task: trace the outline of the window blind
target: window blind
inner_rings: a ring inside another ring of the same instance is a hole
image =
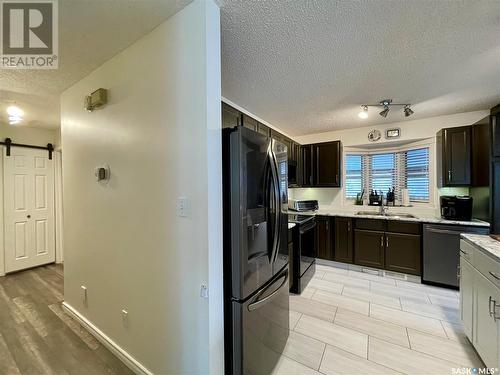
[[[396,199],[401,200],[401,189],[408,188],[411,201],[420,201],[424,202],[429,201],[430,197],[429,188],[429,148],[417,149],[394,153],[370,154],[350,154],[346,155],[346,173],[345,194],[348,199],[353,198],[364,189],[367,195],[371,190],[382,191],[385,195],[390,188],[395,188]]]
[[[368,156],[369,160],[369,166],[368,177],[369,185],[368,190],[382,191],[384,194],[391,188],[395,186],[396,182],[395,153],[387,153],[385,154],[379,154]]]
[[[423,148],[405,152],[405,174],[406,186],[409,191],[410,200],[415,201],[429,201],[429,148]]]
[[[347,198],[356,198],[356,195],[362,191],[364,182],[363,181],[362,155],[346,155],[346,165],[345,169],[346,177],[345,192]]]

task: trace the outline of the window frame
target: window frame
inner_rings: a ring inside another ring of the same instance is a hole
[[[355,146],[345,146],[343,151],[344,169],[346,165],[347,156],[352,154],[359,155],[369,155],[391,153],[401,153],[424,148],[428,148],[428,156],[429,162],[428,166],[429,186],[429,200],[411,200],[412,207],[435,208],[437,190],[435,173],[436,169],[435,152],[436,145],[434,137],[415,141],[400,142],[400,141],[389,142],[390,144],[381,144],[379,148],[374,148],[373,145]],[[345,188],[343,188],[341,201],[344,206],[352,206],[356,198],[347,197]],[[400,168],[405,168],[400,159],[400,162],[396,161],[396,182],[400,178],[406,178]],[[344,185],[346,187],[347,173],[343,173]],[[367,193],[367,185],[365,181],[364,185],[365,191],[365,196]],[[362,175],[366,176],[368,171],[364,170]],[[368,168],[368,163],[364,162],[365,167]],[[392,146],[396,143],[398,145]]]

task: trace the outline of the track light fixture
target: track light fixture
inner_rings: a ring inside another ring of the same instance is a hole
[[[378,104],[374,104],[362,105],[362,111],[358,115],[360,118],[365,119],[368,117],[368,107],[372,106],[373,107],[383,107],[383,110],[378,114],[383,117],[386,118],[390,110],[390,106],[403,106],[404,110],[403,111],[406,118],[410,116],[415,112],[410,108],[411,104],[392,103],[392,99],[382,99]]]

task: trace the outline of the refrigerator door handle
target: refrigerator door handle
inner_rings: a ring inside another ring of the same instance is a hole
[[[269,288],[276,283],[274,283],[268,286],[260,292],[255,296],[254,302],[248,305],[248,311],[252,311],[256,310],[267,303],[276,296],[287,282],[288,280],[288,270],[285,271],[285,272],[278,280],[282,278],[283,279],[279,287],[273,292],[269,295],[263,298],[264,299],[259,299],[261,295],[269,289]]]
[[[272,141],[271,146],[269,151],[269,155],[271,168],[271,172],[273,179],[272,183],[273,187],[274,199],[275,212],[274,227],[274,232],[273,245],[270,260],[272,262],[274,262],[277,255],[278,250],[280,241],[281,209],[279,187],[279,181],[278,172],[275,161],[274,154],[272,151]]]

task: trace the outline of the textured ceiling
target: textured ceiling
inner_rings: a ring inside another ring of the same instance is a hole
[[[410,102],[415,113],[410,119],[457,113],[488,108],[500,102],[500,1],[404,0],[360,0],[356,1],[312,0],[295,1],[247,0],[220,0],[222,23],[222,90],[223,96],[292,135],[300,135],[391,122],[402,121],[404,117],[401,109],[393,109],[385,120],[377,114],[380,110],[370,109],[369,118],[364,120],[357,118],[361,103],[375,103],[384,98],[393,98],[395,102]]]
[[[51,128],[59,128],[59,95],[67,88],[84,77],[107,60],[128,46],[191,2],[191,0],[59,0],[59,70],[0,70],[0,122],[5,121],[3,109],[8,102],[15,101],[26,113],[26,120],[23,125]]]

